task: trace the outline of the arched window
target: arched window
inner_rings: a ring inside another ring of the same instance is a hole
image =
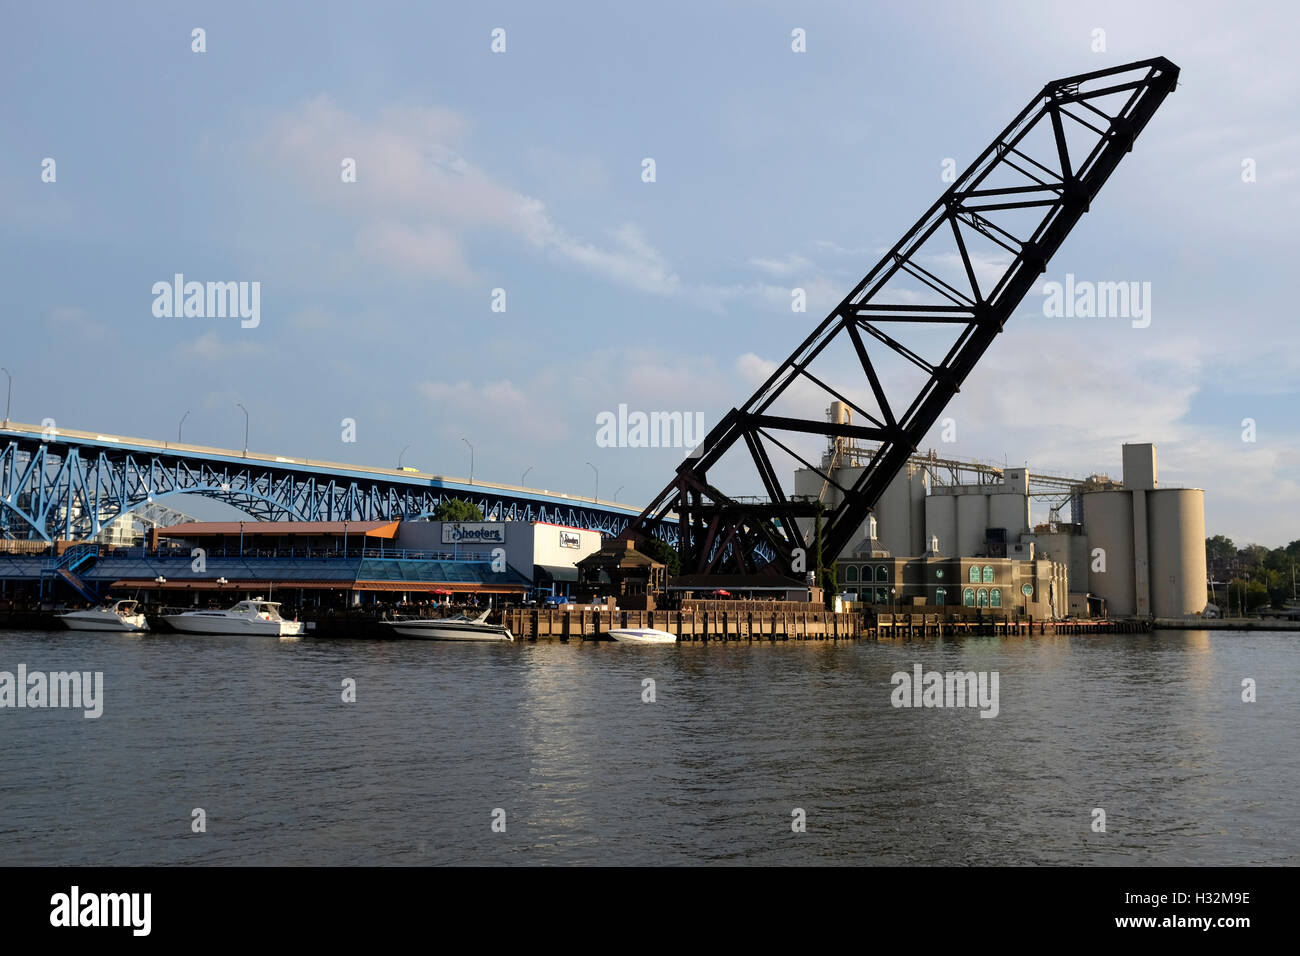
[[[993,588],[991,591],[991,606],[996,608],[1002,606],[1001,590],[998,588]]]
[[[969,583],[980,583],[980,570],[978,566],[974,566],[972,565],[969,570]]]
[[[887,582],[889,579],[887,570],[885,566],[878,566],[876,574],[876,580],[879,582]]]
[[[983,566],[983,583],[994,583],[994,574],[992,566]]]
[[[945,604],[946,595],[946,591],[943,587],[936,590],[936,604],[941,605]]]
[[[889,603],[889,597],[888,592],[884,589],[876,589],[876,602],[882,604]]]
[[[963,596],[963,605],[970,607],[974,607],[976,598],[974,589],[968,587],[964,589]]]
[[[982,607],[987,607],[989,598],[988,592],[985,588],[980,588],[977,593],[977,606]]]
[[[856,582],[858,579],[858,570],[856,566],[851,565],[845,568],[844,580],[851,582]]]

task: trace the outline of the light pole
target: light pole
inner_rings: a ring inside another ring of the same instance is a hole
[[[244,526],[244,522],[240,520],[239,524],[240,530],[240,553],[241,559],[243,556],[243,548]]]
[[[347,549],[348,521],[343,521],[344,531],[344,544],[343,555],[346,560],[347,556]]]
[[[896,613],[896,599],[897,589],[892,586],[890,590],[891,598],[891,613]]]
[[[154,581],[158,585],[159,595],[159,603],[161,603],[162,592],[162,585],[166,583],[166,578],[161,575],[155,577]]]
[[[0,368],[4,373],[8,379],[5,416],[4,423],[5,427],[8,427],[10,416],[10,403],[12,388],[12,377],[7,368]]]
[[[409,449],[410,445],[406,445],[399,454],[397,465],[399,471],[402,467],[402,460],[404,456],[405,451]]]
[[[599,501],[599,476],[598,469],[591,462],[586,462],[593,470],[595,474],[595,492],[594,501],[598,503]]]
[[[619,486],[615,493],[613,497],[613,501],[617,502],[619,500],[619,496],[624,486]]]
[[[246,422],[245,427],[244,456],[247,457],[248,449],[249,414],[243,403],[236,403],[239,408],[244,411]]]
[[[466,438],[462,438],[462,441],[469,447],[471,455],[471,466],[470,470],[469,483],[473,485],[474,465],[474,446]]]
[[[532,470],[534,466],[530,465],[521,475],[521,487],[526,487],[525,482],[527,474]]]
[[[182,431],[183,423],[190,413],[188,408],[178,423],[178,445],[182,440]]]

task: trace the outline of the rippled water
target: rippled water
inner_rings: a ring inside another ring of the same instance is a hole
[[[671,646],[525,644],[481,646],[417,642],[0,632],[0,669],[104,671],[104,714],[95,721],[68,710],[0,709],[0,864],[280,864],[659,863],[1185,864],[1300,863],[1297,823],[1300,632],[1165,631],[1149,635],[966,639],[957,642]],[[890,678],[916,662],[931,670],[998,671],[1001,713],[987,720],[976,710],[893,708]],[[1258,703],[1242,703],[1241,681],[1258,681]],[[191,811],[206,810],[207,833],[191,833]],[[1107,833],[1092,833],[1092,808],[1105,809]],[[791,832],[793,808],[806,811],[807,832]],[[343,679],[356,679],[356,703],[341,701]],[[655,680],[656,702],[642,703],[644,678]],[[496,808],[505,810],[505,833],[490,829]]]

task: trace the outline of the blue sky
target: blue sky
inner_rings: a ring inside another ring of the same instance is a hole
[[[916,4],[878,12],[860,4],[426,4],[51,4],[3,11],[0,32],[0,233],[5,366],[14,374],[13,419],[167,439],[186,410],[185,440],[240,448],[247,405],[253,450],[381,465],[404,463],[453,476],[469,473],[467,438],[475,445],[475,476],[547,488],[590,495],[598,467],[601,496],[642,504],[669,480],[681,451],[597,447],[595,416],[613,408],[701,411],[710,425],[748,394],[943,190],[941,163],[951,156],[962,169],[1047,80],[1163,54],[1182,67],[1181,82],[1042,277],[1152,283],[1152,325],[1137,330],[1125,319],[1047,319],[1032,292],[951,405],[959,441],[935,447],[945,455],[1020,463],[1050,474],[1118,473],[1122,441],[1156,441],[1162,483],[1206,488],[1207,531],[1274,546],[1300,537],[1300,363],[1291,290],[1300,195],[1296,10],[1285,4]],[[151,286],[179,272],[194,280],[261,282],[261,325],[244,330],[236,319],[155,318]],[[790,288],[808,289],[809,313],[790,312]],[[340,182],[342,158],[357,159],[357,183]],[[489,50],[494,27],[506,29],[506,53]],[[807,53],[790,51],[793,28],[806,30]],[[57,182],[40,181],[44,157],[56,159]],[[206,53],[191,52],[192,28],[206,30]],[[342,418],[356,419],[356,443],[342,442]],[[506,312],[491,311],[492,289],[506,289]],[[1257,441],[1242,442],[1242,418],[1256,420]],[[656,182],[641,181],[644,157],[656,160]],[[1256,161],[1256,182],[1241,181],[1245,158]],[[1106,51],[1093,52],[1095,29],[1105,30]]]

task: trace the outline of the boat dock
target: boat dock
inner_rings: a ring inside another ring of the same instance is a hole
[[[512,608],[503,614],[504,622],[518,640],[596,640],[613,628],[653,628],[676,635],[682,643],[718,641],[725,642],[878,640],[983,636],[1138,633],[1152,630],[1149,622],[1108,620],[1052,621],[958,618],[937,614],[885,613],[872,616],[859,612],[839,613],[818,609],[771,609],[771,602],[735,602],[735,609],[631,610],[555,609]]]

